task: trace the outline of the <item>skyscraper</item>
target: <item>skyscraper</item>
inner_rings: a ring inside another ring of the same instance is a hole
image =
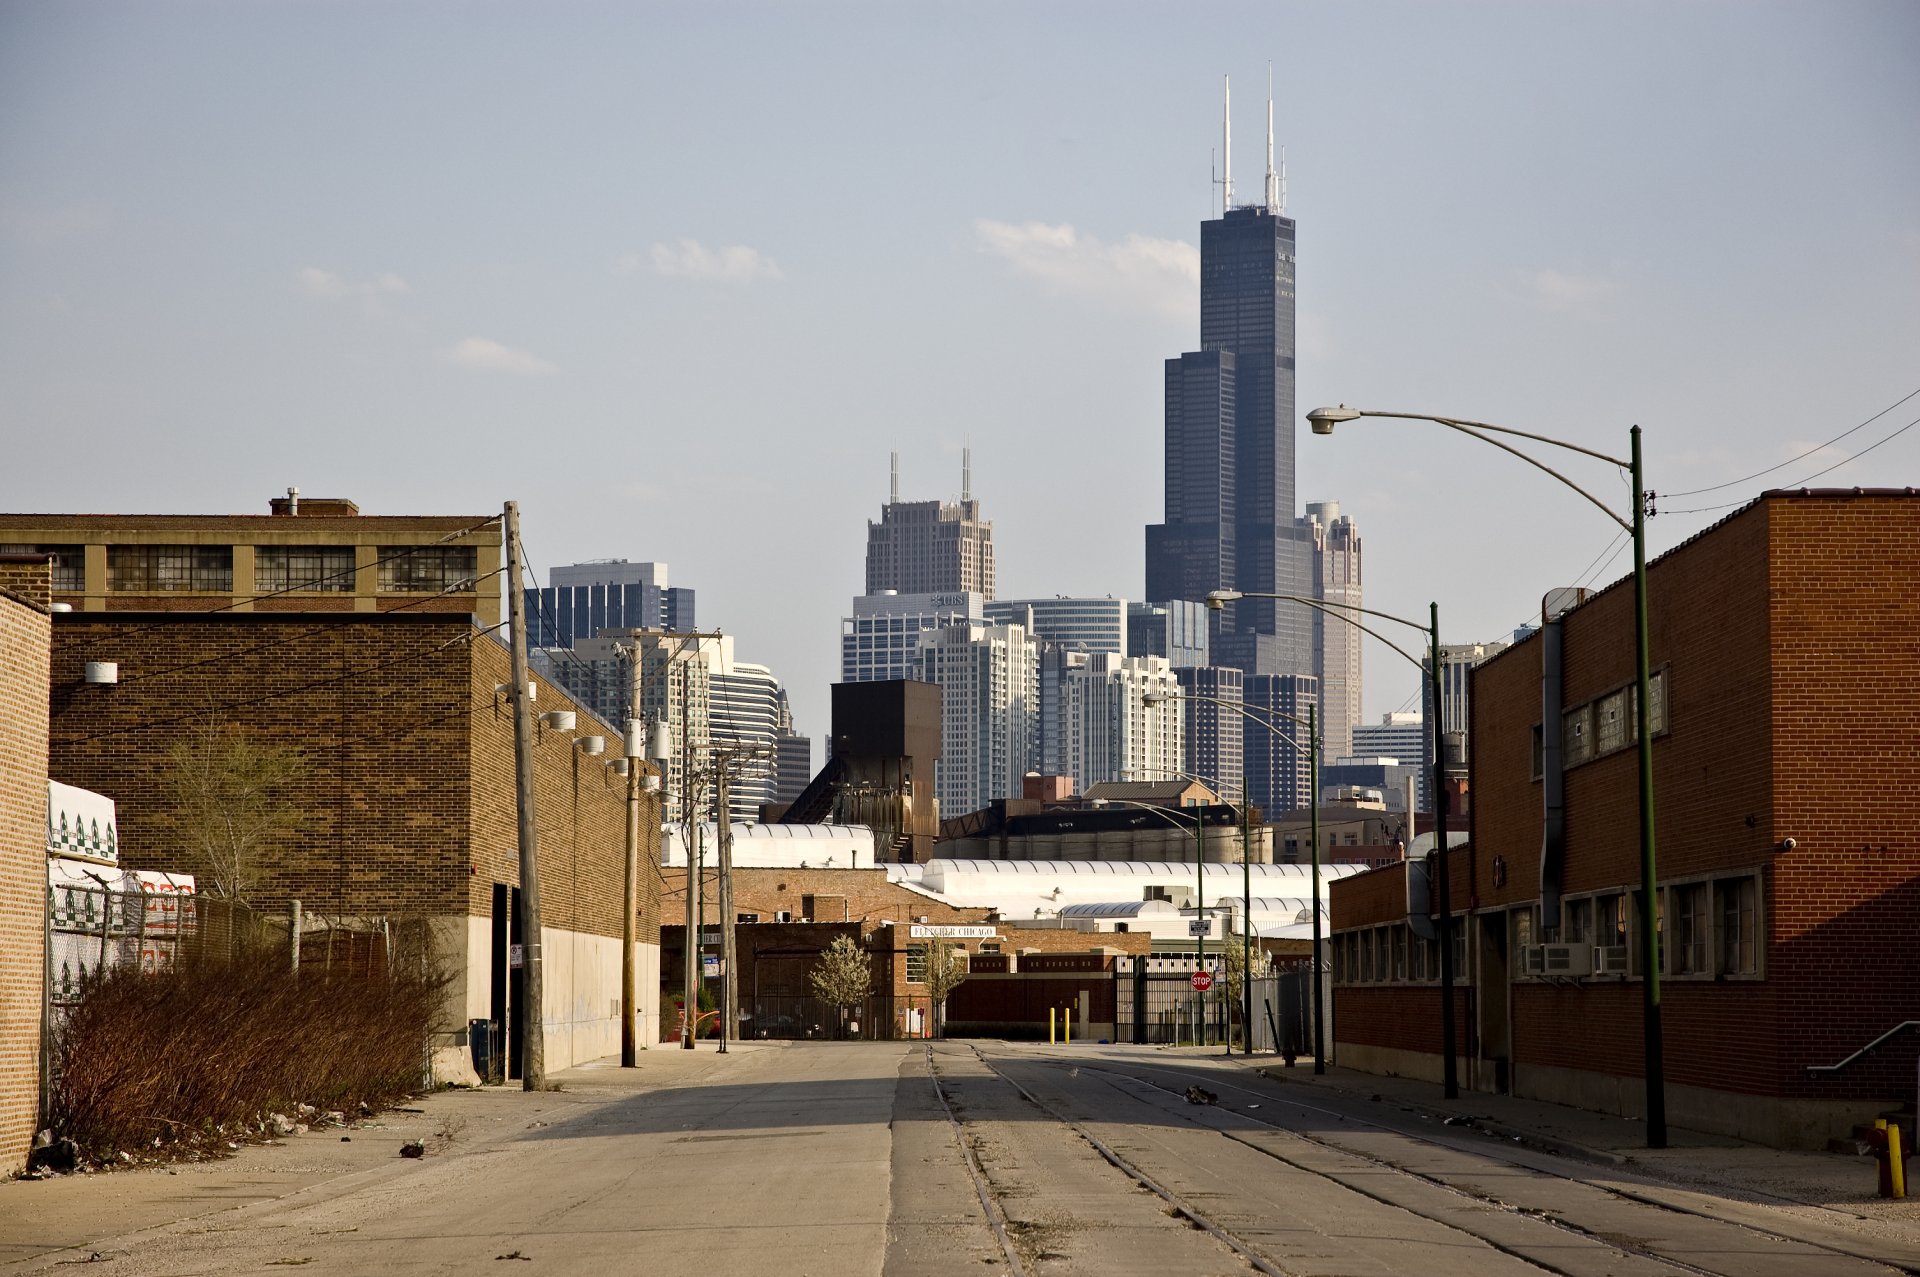
[[[1213,589],[1312,595],[1311,532],[1297,520],[1295,489],[1295,223],[1284,215],[1283,175],[1273,168],[1272,106],[1269,100],[1267,181],[1261,202],[1235,206],[1232,197],[1229,123],[1222,215],[1201,226],[1201,348],[1165,362],[1165,521],[1146,529],[1147,600],[1202,599]],[[1311,622],[1301,606],[1249,598],[1222,611],[1211,660],[1253,674],[1313,674]]]
[[[1320,684],[1320,722],[1323,766],[1355,752],[1352,735],[1362,716],[1363,672],[1362,632],[1357,626],[1316,610],[1310,619],[1316,675]],[[1314,597],[1336,606],[1362,606],[1362,543],[1351,517],[1342,515],[1337,502],[1309,503],[1303,523],[1310,538]],[[1363,619],[1356,613],[1348,613],[1356,621]]]
[[[879,522],[869,521],[865,594],[872,596],[889,590],[901,594],[976,593],[991,600],[994,592],[994,565],[990,523],[981,518],[979,502],[971,497],[970,449],[964,453],[962,494],[958,502],[931,501],[903,502],[899,500],[898,459],[894,456],[890,497]]]
[[[608,559],[553,567],[547,588],[525,590],[530,648],[572,647],[577,640],[591,638],[604,629],[659,629],[682,632],[695,630],[695,590],[668,586],[668,564],[653,562],[633,563],[623,559]]]

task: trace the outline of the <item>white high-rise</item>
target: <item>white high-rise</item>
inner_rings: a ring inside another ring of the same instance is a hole
[[[920,636],[913,670],[905,676],[940,685],[942,705],[942,755],[936,767],[936,793],[942,817],[948,819],[982,809],[996,799],[1020,797],[1025,774],[1038,764],[1039,722],[1039,646],[1021,625],[992,626],[973,622],[928,631]]]
[[[729,764],[729,818],[736,823],[757,823],[761,804],[774,801],[776,790],[776,738],[782,719],[781,685],[766,665],[735,660],[732,635],[703,643],[709,669],[709,718],[712,743],[717,750],[733,752],[736,760]],[[751,761],[741,756],[749,752],[764,756]]]
[[[841,682],[861,682],[913,678],[921,636],[943,626],[982,619],[984,599],[980,593],[900,594],[890,590],[854,598],[851,615],[841,622]]]
[[[1059,682],[1057,738],[1062,772],[1073,777],[1082,793],[1088,785],[1107,781],[1163,779],[1179,775],[1185,760],[1184,716],[1177,673],[1167,658],[1150,656],[1128,658],[1105,652],[1070,661]]]

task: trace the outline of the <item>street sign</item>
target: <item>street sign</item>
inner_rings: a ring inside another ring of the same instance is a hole
[[[910,928],[910,939],[975,939],[990,940],[998,937],[997,929],[994,925],[912,924]]]
[[[708,978],[716,978],[722,973],[721,958],[717,955],[703,955],[703,975]]]
[[[1204,993],[1210,990],[1214,982],[1214,977],[1209,971],[1199,970],[1193,973],[1191,977],[1191,984],[1196,991]]]
[[[510,945],[510,968],[519,969],[524,966],[524,945],[516,943]]]
[[[1194,936],[1206,936],[1210,934],[1210,919],[1195,919],[1189,921],[1189,935]]]

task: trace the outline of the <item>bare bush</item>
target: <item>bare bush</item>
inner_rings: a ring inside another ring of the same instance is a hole
[[[292,973],[283,945],[246,945],[225,962],[189,961],[155,973],[128,964],[90,976],[55,1032],[51,1108],[55,1134],[74,1140],[84,1158],[99,1162],[123,1150],[194,1146],[258,1129],[269,1116],[307,1103],[322,1111],[382,1106],[422,1088],[426,1038],[441,1004],[446,979],[418,961],[389,966],[378,976],[307,969]]]

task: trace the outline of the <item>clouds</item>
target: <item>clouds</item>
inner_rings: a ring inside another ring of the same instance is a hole
[[[647,268],[660,275],[738,286],[782,279],[784,275],[776,262],[755,248],[743,245],[709,248],[696,239],[683,238],[672,244],[655,242],[646,256],[631,251],[616,259],[615,267],[628,274]]]
[[[1108,303],[1118,303],[1182,317],[1190,315],[1198,301],[1199,249],[1187,242],[1130,234],[1113,243],[1080,233],[1072,224],[1011,223],[977,218],[973,224],[975,248],[1008,264],[1018,274],[1037,279],[1060,294]]]
[[[398,294],[408,292],[406,281],[394,273],[384,273],[368,281],[353,281],[338,273],[308,265],[297,272],[296,279],[301,290],[309,296],[319,299],[332,299],[357,296],[372,299],[384,294]]]
[[[1565,272],[1548,268],[1535,271],[1522,278],[1522,289],[1538,308],[1549,313],[1593,317],[1604,313],[1618,290],[1616,282],[1608,276]]]
[[[531,353],[483,337],[470,337],[456,343],[444,352],[444,357],[451,363],[461,367],[495,371],[528,376],[544,376],[558,371],[555,364]]]

